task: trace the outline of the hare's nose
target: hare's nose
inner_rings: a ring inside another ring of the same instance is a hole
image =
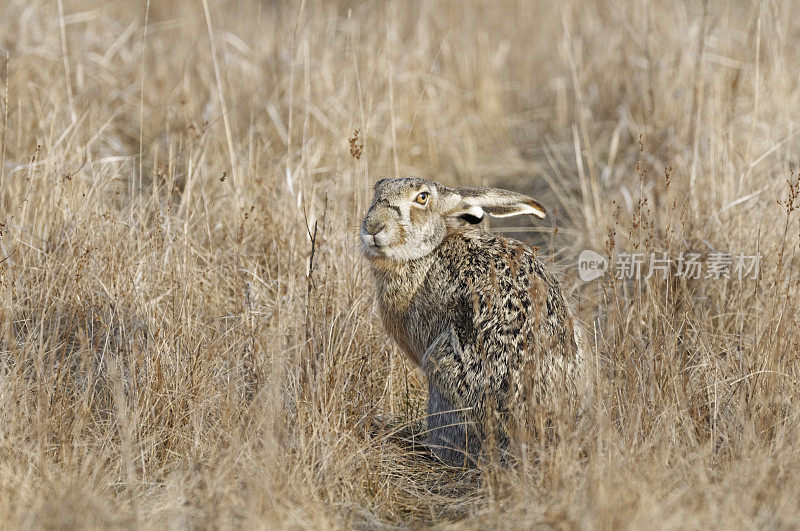
[[[385,227],[385,223],[376,222],[372,223],[368,223],[364,226],[367,233],[374,236],[382,231]]]

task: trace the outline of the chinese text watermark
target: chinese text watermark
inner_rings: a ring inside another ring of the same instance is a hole
[[[705,254],[688,252],[682,252],[672,257],[668,252],[652,252],[648,253],[619,253],[615,255],[611,272],[619,280],[647,280],[655,276],[662,279],[670,277],[689,279],[757,279],[762,256],[758,254],[753,255],[741,253],[713,252]],[[609,263],[606,257],[591,250],[583,250],[579,256],[578,263],[578,272],[581,279],[587,283],[604,275],[609,269]]]

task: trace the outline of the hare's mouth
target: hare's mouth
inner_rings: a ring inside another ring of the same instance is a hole
[[[388,243],[388,238],[385,230],[382,230],[375,234],[372,234],[363,230],[361,232],[361,239],[365,249],[365,252],[370,255],[383,255]]]

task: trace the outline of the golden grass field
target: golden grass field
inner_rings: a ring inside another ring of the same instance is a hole
[[[800,6],[791,0],[713,1],[325,2],[188,1],[0,0],[0,515],[3,527],[372,527],[787,528],[800,526],[800,313],[798,158],[800,135]],[[549,208],[544,222],[518,218],[494,228],[534,245],[561,276],[591,339],[592,404],[580,420],[553,439],[529,444],[518,466],[458,471],[424,458],[372,421],[378,417],[414,427],[424,418],[425,382],[383,331],[373,300],[373,283],[359,247],[358,230],[376,179],[398,175],[428,176],[449,184],[495,185],[532,194]],[[611,254],[627,252],[762,254],[759,279],[720,278],[578,279],[575,260],[583,248]]]

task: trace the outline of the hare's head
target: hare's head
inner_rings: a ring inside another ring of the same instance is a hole
[[[374,185],[374,198],[361,226],[361,237],[367,257],[403,261],[408,261],[423,257],[435,249],[447,235],[470,224],[477,224],[483,219],[484,213],[497,217],[531,214],[541,218],[545,217],[545,210],[538,202],[528,196],[496,188],[474,187],[449,188],[435,181],[416,178],[382,179]]]

